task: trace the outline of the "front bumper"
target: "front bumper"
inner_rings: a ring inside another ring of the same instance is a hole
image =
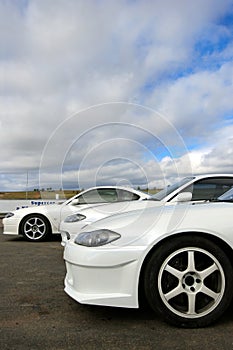
[[[65,247],[64,252],[64,258],[67,271],[65,279],[65,292],[74,299],[79,302],[84,304],[88,304],[123,307],[138,308],[138,287],[139,273],[141,264],[140,259],[142,255],[142,249],[139,247],[115,247],[110,244],[105,247],[92,248],[80,246],[70,241]]]
[[[13,216],[14,217],[7,218],[3,218],[2,222],[3,224],[3,234],[18,235],[19,233],[19,219]]]

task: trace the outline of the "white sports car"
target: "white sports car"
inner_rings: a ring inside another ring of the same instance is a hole
[[[28,241],[39,241],[43,240],[51,234],[59,233],[59,227],[61,220],[83,208],[105,204],[111,202],[138,201],[152,197],[148,194],[131,188],[118,186],[101,186],[99,187],[94,187],[80,193],[61,204],[47,205],[36,207],[31,207],[19,209],[8,213],[3,220],[4,234],[15,234],[13,235],[22,234]]]
[[[167,205],[119,214],[107,217],[83,228],[80,234],[68,241],[64,249],[64,258],[67,271],[65,279],[65,292],[79,303],[134,308],[139,307],[140,298],[145,301],[169,323],[183,327],[199,327],[206,326],[215,321],[222,315],[231,302],[233,294],[233,188],[216,201],[203,203]]]
[[[139,202],[120,202],[112,204],[107,204],[102,206],[87,208],[78,211],[78,212],[67,217],[63,223],[61,228],[62,244],[64,246],[71,235],[76,235],[80,231],[82,227],[86,225],[113,214],[123,212],[139,209],[143,209],[162,205],[166,202],[170,203],[184,201],[192,201],[190,202],[208,200],[216,198],[228,190],[233,186],[233,175],[213,174],[211,175],[203,175],[187,177],[178,182],[157,193],[148,200]],[[191,198],[185,195],[186,192],[192,193]]]

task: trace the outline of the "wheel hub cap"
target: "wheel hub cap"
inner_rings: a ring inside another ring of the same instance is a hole
[[[32,228],[33,233],[39,232],[38,231],[38,226],[36,225],[35,224]]]
[[[188,272],[190,273],[185,274],[182,280],[182,286],[184,290],[192,293],[196,293],[201,287],[201,282],[202,282],[200,277],[197,273],[193,272]]]

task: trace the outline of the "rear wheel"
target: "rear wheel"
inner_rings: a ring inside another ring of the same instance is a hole
[[[146,267],[144,283],[146,297],[152,308],[160,313],[166,321],[174,325],[186,327],[201,327],[206,326],[219,318],[224,312],[229,305],[232,299],[233,279],[233,271],[231,263],[224,251],[212,242],[202,237],[196,236],[187,236],[173,239],[162,246],[152,255]]]
[[[50,224],[49,224],[48,220],[44,216],[36,215],[31,215],[23,219],[23,220],[20,227],[20,231],[28,241],[33,241],[33,242],[37,241],[41,241],[48,237],[48,236],[51,232]]]

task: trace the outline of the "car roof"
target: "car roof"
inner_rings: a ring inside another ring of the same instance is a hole
[[[79,194],[81,194],[91,190],[100,189],[116,189],[129,191],[131,192],[140,194],[146,196],[150,197],[150,194],[141,190],[135,189],[129,186],[125,186],[109,185],[110,186],[105,185],[103,186],[96,186],[88,188],[80,192]]]
[[[81,192],[88,191],[94,189],[103,189],[107,188],[105,189],[111,188],[118,189],[122,189],[126,190],[142,192],[143,191],[139,190],[133,188],[129,186],[125,186],[111,185],[100,185],[102,186],[98,186],[90,187]]]
[[[212,174],[207,174],[193,175],[195,178],[196,179],[208,178],[209,176],[209,178],[214,177],[233,177],[233,175],[231,172],[230,174],[228,173],[229,174],[223,173],[210,173]]]

